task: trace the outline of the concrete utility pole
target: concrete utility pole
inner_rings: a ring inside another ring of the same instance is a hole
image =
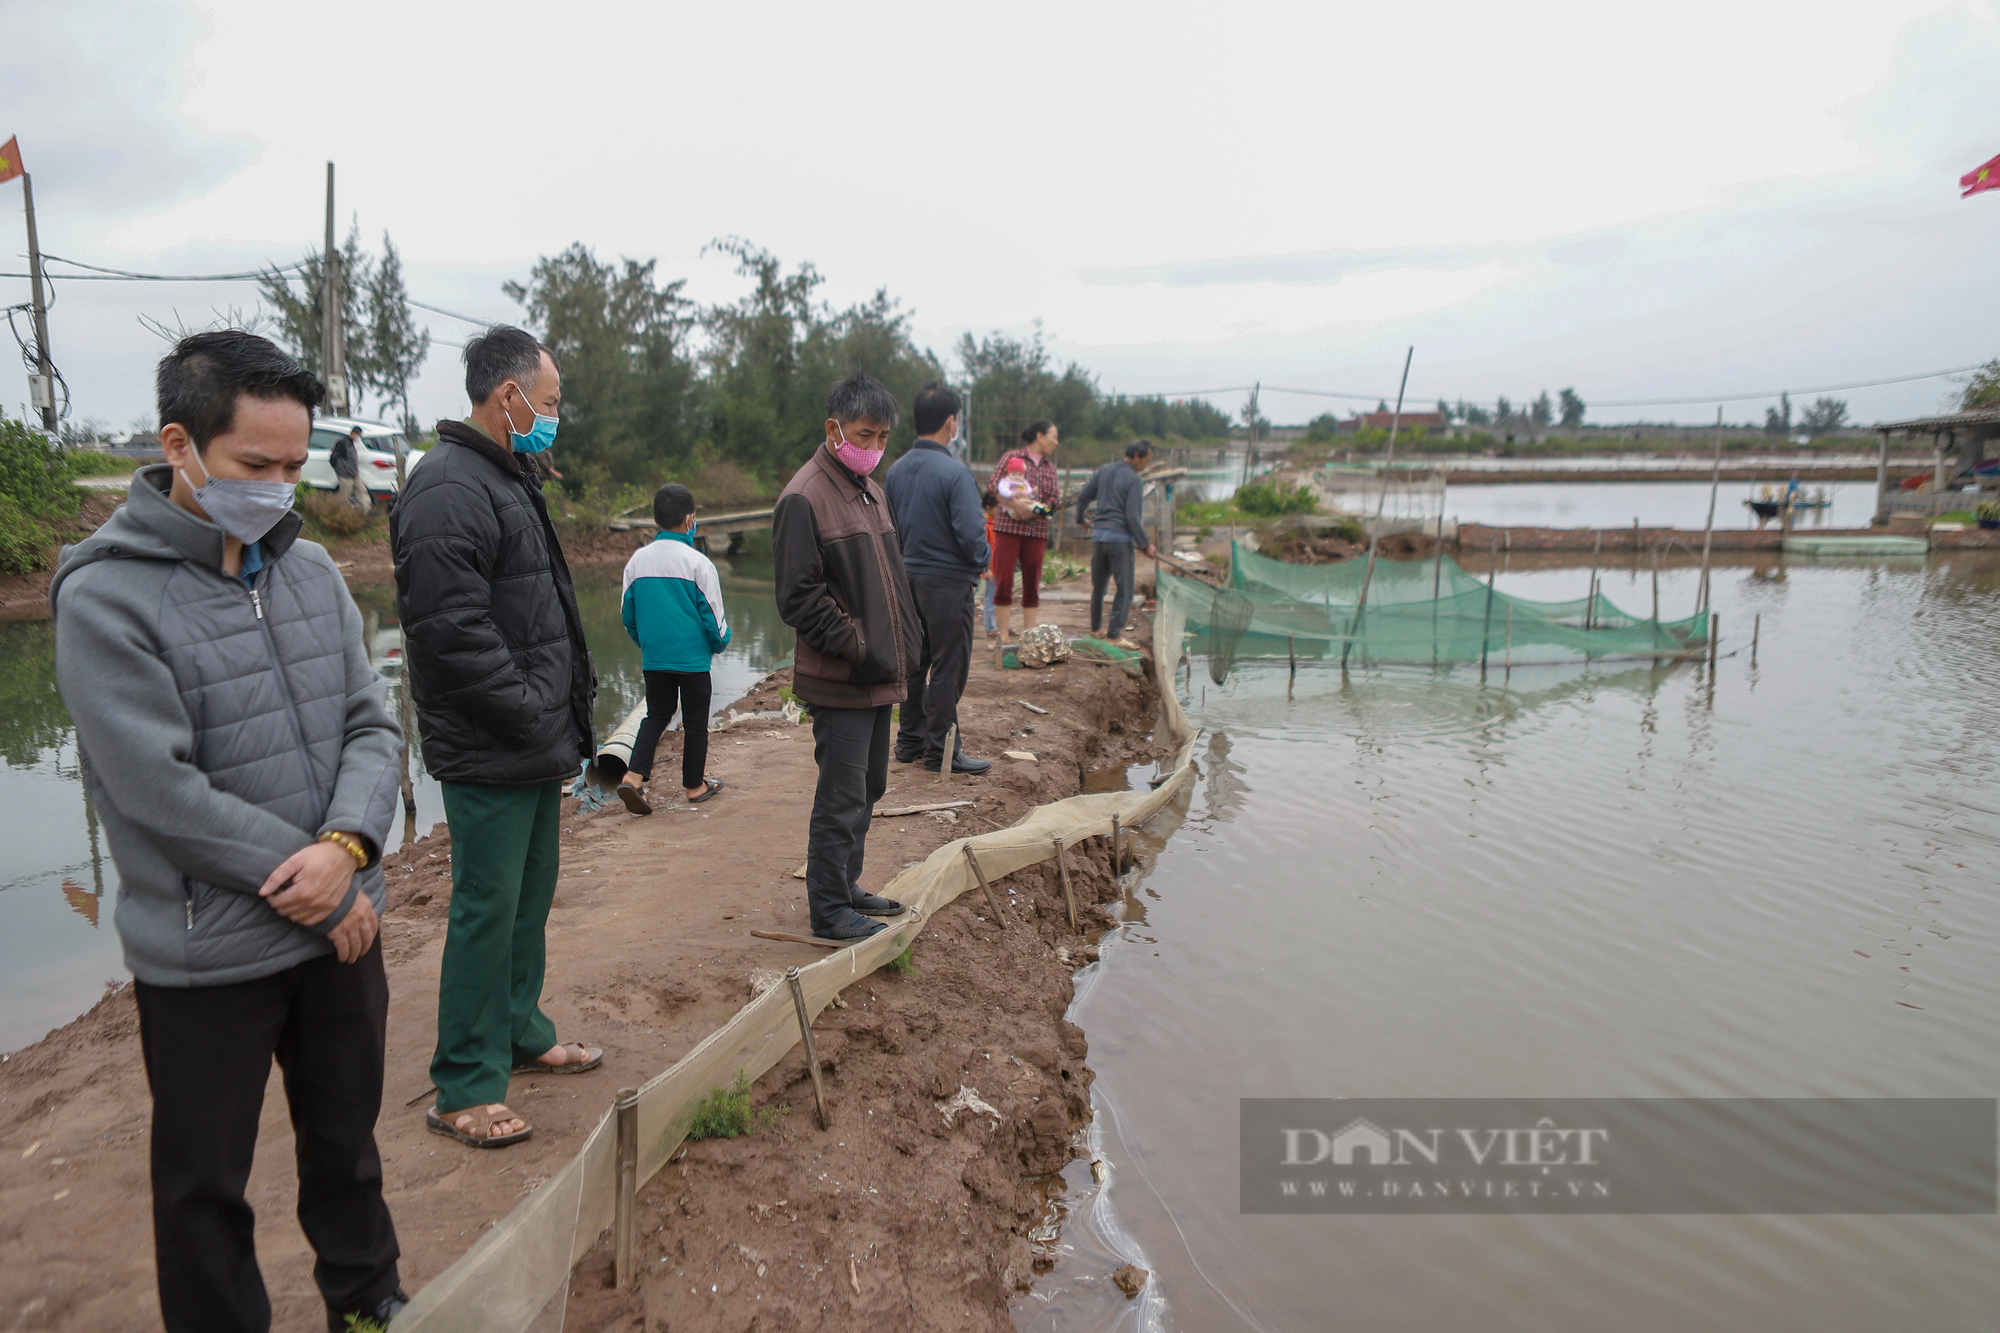
[[[341,316],[343,307],[339,253],[336,248],[335,225],[335,165],[329,160],[327,167],[324,247],[322,254],[322,370],[329,390],[328,405],[334,415],[349,415],[349,396],[345,367],[344,326]]]
[[[35,341],[37,363],[35,377],[30,384],[32,404],[40,410],[44,429],[54,436],[58,429],[58,415],[55,398],[55,387],[49,347],[41,256],[39,249],[30,175],[24,172],[22,178],[31,288],[31,320]]]

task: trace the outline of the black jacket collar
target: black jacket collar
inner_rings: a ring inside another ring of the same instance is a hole
[[[472,449],[486,457],[511,475],[528,480],[534,465],[528,456],[503,447],[468,423],[451,420],[442,420],[436,425],[440,442],[450,442]]]

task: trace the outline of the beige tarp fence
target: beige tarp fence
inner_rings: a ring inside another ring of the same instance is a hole
[[[560,1333],[571,1270],[614,1221],[615,1123],[608,1107],[605,1115],[573,1158],[420,1292],[395,1323],[396,1333]],[[883,892],[913,908],[894,927],[800,969],[808,1014],[816,1017],[842,989],[867,976],[910,947],[930,915],[979,885],[962,849],[971,845],[991,882],[1052,857],[1056,835],[1068,842],[1109,832],[1114,814],[1128,829],[1152,818],[1190,779],[1194,735],[1171,685],[1182,648],[1184,617],[1175,598],[1160,603],[1153,626],[1156,670],[1166,731],[1179,747],[1163,781],[1150,791],[1084,794],[1037,807],[1010,829],[952,841],[895,877]],[[740,1071],[754,1080],[779,1062],[801,1038],[789,989],[779,985],[752,1000],[718,1030],[640,1089],[638,1180],[648,1181],[679,1148],[697,1105],[713,1090],[731,1085]]]

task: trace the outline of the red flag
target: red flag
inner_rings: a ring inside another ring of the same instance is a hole
[[[0,184],[25,174],[20,158],[16,136],[8,139],[4,145],[0,145]]]
[[[2000,188],[2000,156],[1996,156],[1973,171],[1962,176],[1959,182],[1963,190],[1962,198],[1970,197],[1974,194],[1993,189]]]

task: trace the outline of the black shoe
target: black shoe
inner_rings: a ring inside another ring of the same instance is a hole
[[[886,929],[882,924],[859,914],[853,908],[844,906],[835,909],[827,923],[814,925],[812,934],[823,939],[844,941],[864,939]]]
[[[854,891],[849,904],[853,911],[868,916],[896,916],[904,911],[903,905],[896,901],[858,890]]]
[[[896,762],[906,764],[917,762],[922,756],[921,747],[907,747],[899,745],[894,750],[893,755]]]
[[[985,774],[992,766],[992,761],[968,755],[961,751],[954,758],[952,772],[973,775]],[[927,759],[923,762],[925,770],[934,773],[942,772],[942,756]]]
[[[395,1316],[403,1311],[410,1303],[409,1295],[399,1287],[393,1293],[371,1310],[339,1311],[328,1310],[327,1325],[330,1333],[350,1333],[350,1319],[355,1324],[365,1321],[370,1321],[386,1330]]]

